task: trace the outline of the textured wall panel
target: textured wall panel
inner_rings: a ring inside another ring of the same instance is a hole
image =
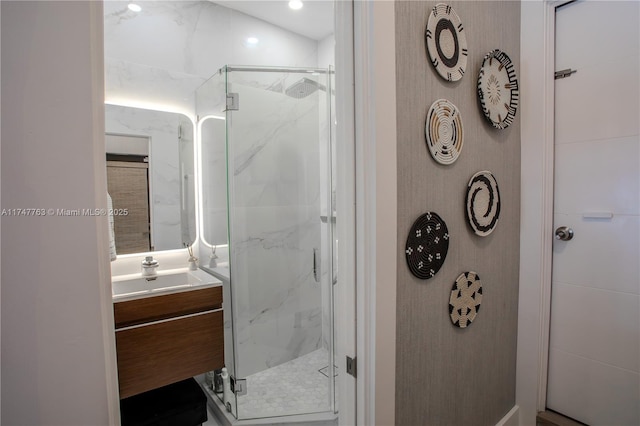
[[[485,120],[477,100],[476,87],[479,68],[486,53],[497,48],[509,54],[520,76],[520,4],[516,2],[450,2],[460,17],[465,29],[469,51],[467,70],[461,81],[449,84],[440,77],[429,62],[424,36],[428,16],[435,2],[396,1],[396,10],[398,165],[398,244],[396,425],[492,425],[501,419],[515,404],[516,345],[519,259],[520,175],[520,110],[512,126],[503,131],[496,130]],[[414,220],[425,211],[435,211],[446,221],[451,237],[448,256],[442,268],[434,278],[422,281],[410,274],[403,252],[407,234]],[[464,147],[458,161],[448,166],[437,164],[431,157],[425,144],[424,126],[427,112],[431,104],[440,97],[452,101],[461,111],[465,134]],[[494,232],[486,237],[475,236],[465,219],[465,191],[469,179],[479,170],[490,170],[498,181],[502,205],[499,222]],[[484,293],[480,313],[466,330],[454,327],[449,317],[448,302],[452,286],[459,273],[475,270],[482,278]]]

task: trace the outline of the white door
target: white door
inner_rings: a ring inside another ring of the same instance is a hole
[[[547,401],[548,408],[590,425],[640,425],[640,235],[639,60],[639,2],[576,1],[556,10],[556,70],[575,69],[575,74],[555,81],[555,161],[554,230],[564,225],[575,232],[570,241],[555,240],[553,250],[552,299]]]

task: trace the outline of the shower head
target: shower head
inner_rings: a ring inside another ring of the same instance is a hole
[[[326,91],[326,87],[311,79],[305,77],[290,86],[284,91],[286,95],[297,99],[301,99],[306,97],[312,94],[318,90]]]

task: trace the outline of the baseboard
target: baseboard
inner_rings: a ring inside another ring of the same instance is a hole
[[[495,426],[519,426],[519,406],[515,405]]]
[[[585,426],[584,423],[579,422],[575,420],[558,413],[551,411],[546,410],[537,414],[536,420],[538,425],[555,426]]]

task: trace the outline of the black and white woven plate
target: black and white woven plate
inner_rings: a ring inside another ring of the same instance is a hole
[[[407,239],[405,252],[408,266],[413,275],[421,279],[428,279],[433,277],[437,273],[444,263],[448,251],[449,241],[449,236],[447,227],[444,221],[436,213],[428,212],[419,217],[414,223],[410,231]]]
[[[438,163],[449,165],[456,161],[461,152],[464,142],[464,137],[463,126],[460,112],[454,104],[445,99],[438,99],[430,107],[426,120],[425,130],[426,142],[432,156]]]
[[[479,99],[484,115],[493,126],[498,129],[506,129],[514,120],[519,101],[519,94],[518,83],[514,67],[508,55],[497,49],[485,55],[479,74],[478,81],[478,93]]]
[[[474,321],[479,311],[482,300],[482,283],[476,272],[463,272],[456,280],[451,291],[449,306],[450,317],[453,324],[461,328],[466,328],[470,323]]]
[[[480,236],[487,236],[494,230],[497,224],[500,212],[500,196],[496,178],[488,171],[481,171],[473,175],[468,184],[466,196],[466,215],[469,223],[475,233]]]
[[[464,32],[464,28],[459,17],[450,5],[441,3],[434,6],[430,14],[425,32],[425,37],[428,53],[432,64],[440,76],[449,81],[457,81],[461,79],[466,69],[468,52],[466,37]]]

